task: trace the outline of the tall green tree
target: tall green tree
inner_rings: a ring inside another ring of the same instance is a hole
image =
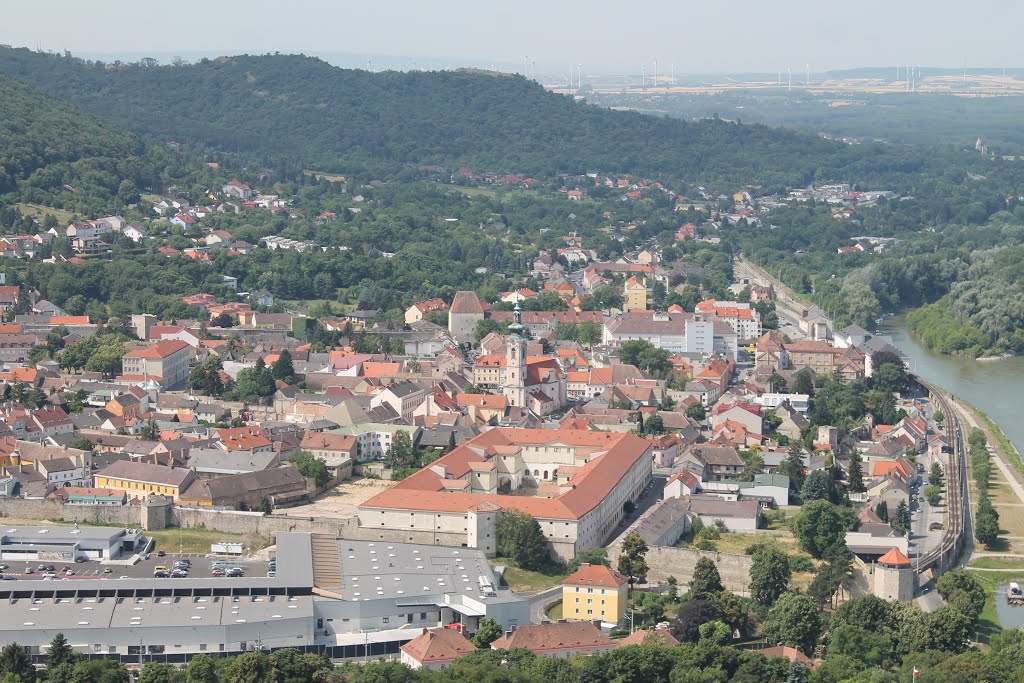
[[[275,380],[280,380],[290,384],[294,383],[295,379],[295,373],[291,354],[288,349],[283,349],[276,360],[271,364],[271,373]]]
[[[630,534],[624,539],[619,557],[617,561],[617,570],[622,574],[628,577],[631,587],[634,582],[644,583],[649,569],[645,559],[648,547],[645,541],[638,534]]]
[[[63,664],[73,664],[76,658],[73,648],[69,645],[63,633],[57,633],[51,641],[47,654],[47,667],[50,668]]]
[[[503,635],[502,627],[495,619],[488,617],[484,617],[480,622],[478,628],[471,641],[477,648],[484,648],[490,645],[490,643],[499,638]]]
[[[814,500],[804,505],[794,518],[791,524],[791,530],[797,538],[801,548],[816,558],[821,558],[829,548],[843,543],[847,529],[846,522],[835,506],[827,500]]]
[[[687,595],[690,599],[703,600],[708,600],[724,590],[717,566],[711,558],[701,557],[696,563]]]
[[[499,555],[514,559],[521,568],[530,570],[539,568],[550,560],[547,540],[537,521],[532,515],[516,510],[504,510],[499,513],[496,524],[497,546]]]
[[[824,620],[821,611],[808,596],[796,593],[784,593],[770,609],[762,625],[762,630],[770,642],[798,648],[806,654],[811,655],[824,627]]]
[[[750,596],[757,603],[769,607],[788,589],[791,573],[788,557],[780,550],[772,545],[766,543],[758,545],[752,556],[752,563],[750,571]]]
[[[866,491],[866,487],[864,483],[861,458],[858,452],[854,451],[851,455],[848,473],[849,491],[859,493]]]

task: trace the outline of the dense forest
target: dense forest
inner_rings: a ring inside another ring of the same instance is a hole
[[[62,102],[10,77],[0,75],[0,201],[3,197],[74,210],[87,210],[95,201],[121,196],[123,200],[133,201],[138,183],[144,182],[143,144],[136,136],[122,132],[112,125],[85,114]]]
[[[0,69],[149,138],[250,155],[295,158],[314,168],[347,172],[361,164],[416,164],[469,165],[477,169],[543,175],[590,172],[659,174],[694,183],[735,185],[753,183],[776,189],[846,178],[910,188],[932,160],[930,153],[881,145],[846,145],[817,139],[814,135],[758,125],[742,126],[722,120],[691,122],[606,109],[545,91],[539,84],[519,77],[475,71],[374,73],[336,68],[318,59],[294,55],[238,56],[161,66],[152,61],[107,64],[22,49],[0,48]]]

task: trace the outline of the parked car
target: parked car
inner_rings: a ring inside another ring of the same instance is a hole
[[[41,578],[44,580],[52,580],[56,579],[56,574],[51,572],[47,572],[43,574]]]
[[[3,571],[9,568],[9,565],[5,563],[0,563],[0,571]]]
[[[112,573],[112,569],[109,567],[107,567],[103,569],[103,573],[105,574],[109,574]]]
[[[167,571],[159,570],[158,570],[153,573],[154,578],[168,578],[170,575]]]
[[[163,550],[159,550],[157,553],[157,556],[160,557],[164,557],[166,554],[167,553]]]
[[[233,567],[226,571],[226,576],[233,577],[241,577],[244,575],[244,571],[238,567]]]
[[[211,570],[211,575],[215,577],[221,577],[225,576],[225,571],[219,568],[215,568]]]
[[[169,574],[173,578],[185,578],[189,575],[187,572],[181,569],[175,569]]]
[[[274,571],[268,571],[267,576],[268,578],[272,578],[276,577],[276,572]]]

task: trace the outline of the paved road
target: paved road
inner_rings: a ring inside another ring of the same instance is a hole
[[[562,592],[561,585],[533,594],[529,597],[530,607],[530,615],[531,623],[538,624],[542,623],[546,619],[545,610],[546,606],[560,599]]]

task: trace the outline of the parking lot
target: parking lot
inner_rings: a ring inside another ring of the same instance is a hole
[[[227,562],[227,566],[238,566],[244,569],[244,577],[259,577],[266,576],[268,571],[268,561],[239,557],[218,556],[205,554],[168,554],[162,557],[154,553],[147,558],[133,565],[109,564],[92,561],[77,563],[46,561],[3,560],[3,564],[10,565],[3,571],[3,575],[26,580],[40,580],[44,572],[37,570],[39,565],[52,565],[57,579],[70,578],[119,579],[123,577],[138,578],[152,578],[158,565],[171,569],[175,561],[185,558],[191,562],[188,577],[210,577],[212,564],[217,561]],[[69,569],[73,574],[66,574],[65,569]],[[30,568],[32,573],[25,573]]]

